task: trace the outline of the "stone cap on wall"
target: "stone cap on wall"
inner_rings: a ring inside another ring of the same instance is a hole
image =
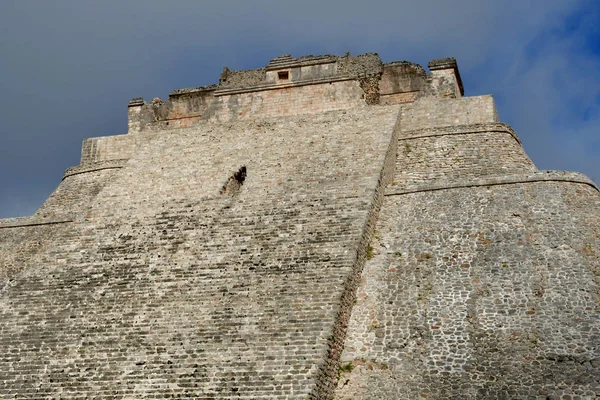
[[[455,58],[451,57],[446,57],[448,58],[442,58],[431,60],[428,64],[428,68],[431,70],[446,69],[453,68],[457,68],[457,63]]]
[[[283,54],[273,59],[267,64],[266,69],[267,71],[285,68],[297,67],[337,62],[340,57],[339,56],[331,55],[313,56],[311,55],[298,58],[294,58],[289,54]]]
[[[136,97],[129,101],[128,106],[129,107],[141,106],[145,104],[145,103],[144,99],[140,97]]]
[[[202,87],[185,88],[172,90],[169,95],[169,99],[170,98],[187,95],[187,94],[210,93],[214,91],[219,87],[216,83],[211,85],[201,86]]]

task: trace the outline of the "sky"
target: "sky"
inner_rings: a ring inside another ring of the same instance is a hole
[[[83,138],[127,133],[127,101],[135,97],[167,99],[170,90],[216,83],[222,68],[245,69],[262,67],[279,54],[306,55],[377,52],[384,62],[407,60],[426,66],[429,59],[456,57],[467,95],[494,94],[501,120],[512,125],[523,142],[524,148],[539,169],[582,171],[600,185],[600,2],[596,0],[424,0],[418,1],[290,0],[113,0],[93,1],[71,0],[0,0],[0,218],[32,215],[60,182],[65,168],[78,165]]]

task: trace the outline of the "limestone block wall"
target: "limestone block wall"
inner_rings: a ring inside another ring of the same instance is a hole
[[[337,398],[385,399],[496,398],[594,398],[599,395],[600,359],[597,346],[600,339],[598,300],[598,268],[600,241],[600,197],[596,189],[584,183],[534,182],[421,192],[386,196],[373,243],[374,257],[366,263],[342,359],[343,373],[339,380]]]
[[[398,116],[398,108],[368,107],[308,116],[264,119],[223,124],[203,123],[193,128],[146,134],[128,161],[94,199],[85,219],[62,225],[60,239],[43,245],[37,257],[26,251],[22,259],[10,259],[15,271],[4,281],[0,296],[0,319],[2,323],[0,395],[6,398],[178,398],[287,398],[328,397],[334,386],[344,329],[366,246],[374,219],[376,193],[382,193],[384,164],[393,165],[394,131]],[[13,249],[1,248],[5,258]]]
[[[424,86],[426,79],[426,71],[419,65],[414,63],[403,61],[405,62],[395,62],[384,64],[379,86],[382,95],[394,93],[420,91]]]
[[[7,221],[0,226],[0,295],[5,296],[11,282],[24,270],[32,266],[45,262],[50,258],[54,264],[59,256],[56,252],[60,249],[58,244],[62,242],[63,238],[68,236],[65,227],[69,224],[65,222],[51,223],[35,223],[32,217],[15,221]],[[5,334],[2,329],[3,334],[0,339],[3,351],[6,347],[15,338]]]
[[[512,128],[499,122],[492,96],[466,97],[454,58],[433,60],[428,76],[420,66],[405,61],[383,65],[376,53],[359,56],[276,57],[265,69],[223,72],[218,85],[173,91],[168,101],[135,99],[129,103],[129,134],[84,140],[80,165],[68,169],[56,190],[34,216],[0,220],[0,397],[9,399],[84,398],[285,398],[296,399],[585,398],[600,397],[600,306],[600,196],[594,182],[577,173],[536,170]]]
[[[210,118],[219,121],[227,121],[238,118],[256,118],[256,116],[274,116],[308,114],[320,112],[358,107],[365,104],[364,93],[356,79],[336,82],[331,82],[280,89],[230,95],[225,94],[216,98],[216,106],[219,110]]]
[[[496,117],[490,96],[468,99],[420,101],[403,107],[394,177],[385,197],[371,245],[372,255],[365,265],[343,352],[336,398],[385,399],[421,399],[595,398],[600,396],[599,308],[600,222],[600,195],[596,186],[586,177],[579,174],[537,170],[523,150],[515,133],[507,125],[495,123]],[[475,124],[463,125],[474,117]]]
[[[320,64],[302,66],[295,68],[284,68],[283,71],[289,72],[289,81],[292,82],[320,79],[330,77],[335,77],[338,71],[337,64],[338,63],[332,62]],[[271,70],[265,72],[265,81],[271,83],[284,83],[279,79],[278,74],[281,70]]]
[[[136,139],[129,135],[117,135],[113,136],[100,137],[92,138],[88,138],[83,141],[81,157],[81,165],[106,161],[110,160],[127,159],[131,157],[135,145]]]
[[[462,97],[464,94],[464,89],[462,81],[455,58],[443,58],[433,60],[428,63],[430,73],[427,77],[423,92],[423,96],[429,96],[452,99]]]
[[[173,91],[166,102],[156,98],[149,103],[140,98],[133,99],[129,104],[128,133],[134,133],[149,130],[161,130],[193,126],[199,121],[227,122],[231,120],[261,118],[267,116],[290,116],[323,112],[379,104],[385,105],[409,103],[421,98],[428,99],[418,106],[432,105],[429,100],[460,98],[464,92],[456,61],[450,58],[431,61],[429,65],[431,72],[428,76],[420,65],[404,61],[383,64],[377,54],[365,54],[358,56],[312,56],[295,59],[288,55],[283,55],[272,60],[266,68],[242,71],[230,71],[225,67],[218,84],[196,88],[181,89]],[[450,103],[461,109],[456,111],[472,110],[472,115],[462,115],[463,123],[491,122],[491,118],[480,118],[479,112],[490,112],[494,101],[479,99],[484,105],[475,105],[476,101],[471,99],[464,103]]]
[[[380,104],[400,104],[415,101],[425,86],[427,76],[425,70],[420,65],[409,62],[393,62],[384,65],[383,70],[379,84],[380,98]]]
[[[56,189],[36,212],[34,217],[42,219],[53,219],[57,220],[77,218],[83,214],[90,206],[94,198],[109,181],[113,180],[121,167],[123,163],[112,163],[107,166],[105,162],[101,167],[98,162],[93,170],[68,171],[74,174],[67,175]]]
[[[419,92],[402,92],[400,93],[395,93],[383,95],[380,98],[380,104],[385,105],[399,104],[410,103],[416,100],[419,96]]]
[[[437,94],[439,97],[452,99],[461,97],[461,91],[455,76],[453,69],[445,69],[432,71],[428,79],[428,85],[426,86],[427,94]]]
[[[524,151],[518,138],[512,129],[505,124],[487,123],[488,124],[461,125],[442,128],[403,131],[399,138],[398,148],[399,154],[396,161],[395,185],[433,184],[437,182],[457,181],[483,176],[501,176],[523,172],[537,171],[535,167]]]
[[[473,124],[499,122],[497,113],[494,101],[491,95],[465,97],[457,99],[440,99],[433,97],[425,97],[415,102],[403,105],[402,120],[402,131],[410,131],[435,127],[440,127],[456,125],[468,125]]]
[[[24,217],[0,219],[0,229],[8,229],[22,227],[35,227],[43,225],[53,225],[71,222],[75,220],[83,218],[93,202],[95,197],[107,183],[115,179],[118,172],[126,163],[127,159],[114,159],[97,162],[85,162],[80,165],[66,170],[62,181],[49,197],[33,215]],[[36,240],[36,230],[32,229],[32,240]],[[13,241],[7,239],[7,243],[17,244]],[[19,241],[26,236],[18,235]],[[9,235],[8,231],[4,233]]]
[[[193,126],[199,121],[208,120],[214,122],[227,122],[239,119],[243,120],[275,116],[289,116],[318,113],[327,111],[353,108],[365,105],[365,93],[358,80],[328,80],[321,82],[317,81],[310,84],[296,85],[292,83],[268,89],[259,86],[256,90],[222,89],[218,91],[202,91],[172,96],[169,102],[163,102],[130,106],[129,117],[129,134],[147,130],[160,130]]]

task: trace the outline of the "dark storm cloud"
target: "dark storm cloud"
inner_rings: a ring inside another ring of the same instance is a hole
[[[305,54],[378,52],[385,61],[406,59],[424,64],[431,58],[450,56],[457,57],[468,95],[493,93],[498,101],[501,118],[514,126],[538,167],[580,170],[600,181],[598,140],[600,69],[598,52],[584,43],[593,33],[600,16],[593,1],[523,1],[483,2],[479,0],[405,2],[397,1],[213,1],[180,0],[176,1],[38,1],[6,0],[0,4],[0,116],[3,122],[0,131],[0,217],[32,214],[59,182],[64,169],[77,163],[82,138],[126,132],[126,102],[133,97],[166,97],[171,89],[215,83],[223,65],[235,69],[260,67],[280,53]]]

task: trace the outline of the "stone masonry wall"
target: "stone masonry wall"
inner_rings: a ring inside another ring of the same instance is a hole
[[[82,146],[81,161],[81,165],[100,162],[109,160],[122,159],[127,159],[131,157],[136,140],[135,136],[129,135],[117,135],[113,136],[90,138],[85,139]]]
[[[94,198],[107,183],[115,178],[119,168],[106,168],[68,176],[63,180],[57,188],[35,214],[34,217],[45,219],[71,219],[76,218],[85,212],[90,206]]]
[[[65,229],[66,223],[22,225],[26,221],[21,220],[12,227],[0,226],[0,294],[5,295],[5,291],[15,277],[25,269],[31,266],[42,262],[39,257],[43,256],[54,257],[56,253],[52,251],[46,252],[49,248],[59,249],[58,243],[60,243],[65,235]],[[7,335],[2,335],[2,348],[4,349],[7,343],[11,342],[14,338]]]
[[[600,211],[599,187],[579,173],[536,170],[512,128],[499,122],[492,96],[463,97],[464,87],[454,58],[432,60],[428,76],[420,65],[402,61],[383,65],[377,54],[347,56],[275,57],[264,69],[222,72],[218,85],[172,91],[169,101],[134,99],[129,104],[129,134],[84,140],[80,165],[66,170],[60,186],[33,216],[0,220],[0,397],[8,399],[154,398],[421,399],[584,399],[600,397]]]
[[[298,86],[290,85],[283,85],[271,90],[251,91],[240,93],[223,91],[213,96],[182,96],[165,103],[138,106],[142,111],[130,111],[130,118],[138,123],[130,122],[130,133],[147,130],[159,130],[192,126],[199,121],[206,120],[214,122],[227,122],[240,119],[244,120],[275,116],[311,114],[335,110],[355,108],[365,105],[365,93],[357,80],[343,80]]]
[[[343,372],[339,380],[337,398],[384,399],[430,399],[453,398],[477,399],[542,398],[556,399],[575,398],[590,399],[599,396],[600,360],[597,347],[600,337],[598,318],[598,254],[600,231],[599,195],[596,189],[584,184],[549,182],[541,182],[432,191],[386,197],[373,244],[374,256],[366,264],[342,359]]]
[[[331,374],[337,363],[327,356],[336,343],[337,326],[348,313],[347,284],[351,289],[361,257],[356,243],[371,240],[365,229],[372,218],[374,194],[381,189],[383,168],[398,115],[398,108],[373,107],[281,119],[276,118],[219,125],[205,123],[193,128],[146,134],[129,160],[95,198],[84,220],[62,225],[60,236],[40,248],[38,257],[26,252],[6,277],[0,295],[0,319],[2,323],[0,395],[6,398],[183,398],[242,398],[279,397],[303,399],[331,392]],[[245,166],[245,180],[231,187],[231,177]],[[29,228],[0,229],[6,235]],[[2,248],[1,261],[14,249]]]
[[[223,122],[238,118],[242,119],[249,118],[289,115],[312,114],[320,112],[358,107],[364,104],[364,94],[358,82],[353,80],[344,81],[285,88],[252,93],[244,93],[236,95],[225,95],[217,97],[217,111],[208,118]]]
[[[452,69],[446,69],[444,70],[440,70],[432,71],[427,80],[427,84],[423,93],[424,97],[430,97],[433,95],[437,97],[452,99],[459,98],[461,97],[460,88],[457,81],[455,73]]]
[[[406,62],[395,62],[384,64],[380,83],[379,85],[382,95],[395,93],[410,92],[414,92],[422,90],[426,80],[427,75],[423,67],[417,64],[404,61]]]
[[[510,127],[503,124],[479,124],[475,125],[460,125],[442,129],[427,129],[404,132],[400,135],[398,146],[402,156],[397,158],[394,185],[427,183],[433,184],[439,181],[454,181],[483,176],[501,176],[523,172],[536,171],[535,167],[524,151],[519,140]]]
[[[521,147],[519,139],[509,126],[497,123],[490,96],[471,99],[420,101],[403,107],[394,180],[388,188],[371,245],[371,257],[365,265],[342,356],[336,399],[430,399],[453,398],[476,399],[546,398],[551,399],[600,397],[599,302],[600,228],[600,197],[597,187],[585,177],[577,174],[537,171]]]
[[[314,56],[293,58],[289,55],[282,55],[274,59],[263,69],[240,71],[230,71],[225,67],[218,84],[196,88],[179,89],[172,92],[167,102],[156,98],[149,103],[138,97],[129,102],[128,122],[129,134],[149,130],[189,127],[202,120],[217,122],[226,122],[231,120],[259,118],[267,116],[291,116],[380,104],[386,105],[413,102],[420,98],[427,99],[418,106],[431,105],[430,99],[459,99],[464,92],[456,61],[451,58],[435,60],[429,64],[431,72],[428,76],[422,66],[408,62],[393,62],[384,65],[377,54],[370,53],[357,56]],[[460,108],[452,111],[461,114],[463,124],[482,122],[497,122],[497,117],[487,114],[495,111],[492,99],[478,98],[467,100],[463,103],[452,102],[447,104]],[[449,124],[446,122],[438,121],[440,126]]]
[[[410,103],[416,100],[419,96],[419,92],[404,92],[400,93],[396,93],[383,95],[380,96],[380,104],[383,105],[401,104],[406,103]]]
[[[403,105],[402,120],[402,128],[404,132],[434,127],[440,127],[456,125],[467,125],[471,124],[499,122],[497,113],[493,98],[489,95],[453,99],[443,99],[427,98],[407,104]]]

